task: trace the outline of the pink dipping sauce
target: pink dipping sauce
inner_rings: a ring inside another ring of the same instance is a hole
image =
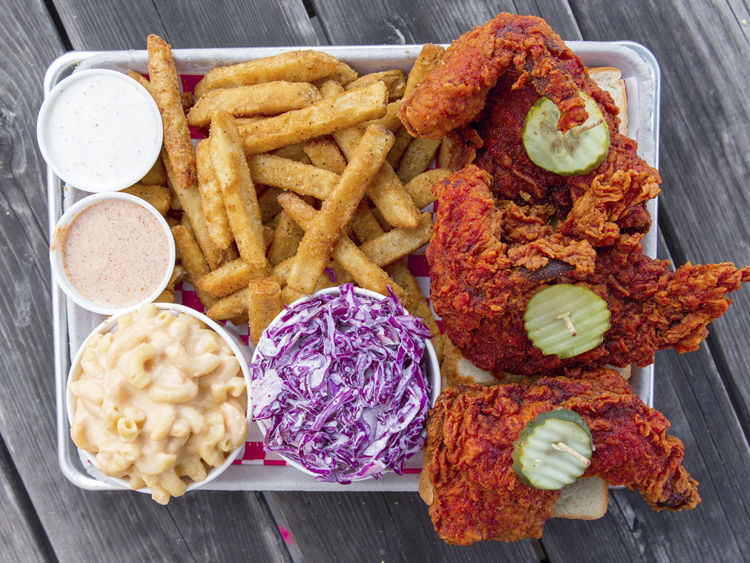
[[[164,278],[169,264],[170,251],[168,242],[163,229],[157,220],[148,210],[133,202],[120,199],[113,199],[96,203],[82,210],[72,221],[62,234],[61,250],[63,267],[70,283],[81,295],[101,305],[109,307],[126,307],[140,302],[155,291]]]

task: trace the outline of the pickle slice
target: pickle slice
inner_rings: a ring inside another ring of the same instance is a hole
[[[559,175],[570,176],[585,174],[596,168],[604,159],[608,153],[610,142],[608,126],[597,103],[587,94],[580,92],[588,117],[584,123],[563,133],[556,128],[560,113],[554,101],[542,96],[530,109],[525,119],[522,136],[523,143],[529,157],[537,166]]]
[[[591,434],[583,419],[573,410],[559,409],[541,413],[527,424],[514,442],[512,455],[513,463],[512,468],[522,482],[537,489],[556,490],[573,482],[584,473],[589,465],[593,450],[593,442]]]
[[[557,284],[545,288],[534,295],[528,302],[524,315],[524,324],[527,335],[534,345],[546,355],[555,355],[561,359],[573,357],[592,349],[601,344],[604,335],[610,326],[609,320],[610,316],[606,301],[586,287],[567,284]]]

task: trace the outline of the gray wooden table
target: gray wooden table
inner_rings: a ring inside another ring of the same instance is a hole
[[[0,330],[5,346],[0,361],[0,560],[129,561],[161,560],[354,561],[470,560],[475,561],[739,561],[750,557],[750,490],[746,482],[750,461],[747,437],[750,423],[750,290],[737,291],[732,309],[710,327],[711,334],[699,351],[683,356],[667,351],[657,354],[655,404],[672,422],[672,432],[686,442],[685,466],[699,481],[703,503],[693,512],[653,513],[635,492],[614,490],[606,517],[594,522],[555,520],[548,523],[542,540],[507,544],[487,542],[466,548],[447,546],[435,536],[423,502],[415,494],[196,492],[162,507],[140,494],[85,492],[65,481],[56,462],[55,418],[45,168],[35,141],[35,118],[41,102],[41,81],[47,65],[66,50],[143,49],[148,32],[160,33],[175,47],[199,47],[446,42],[503,10],[543,16],[566,40],[636,40],[654,51],[662,70],[660,169],[663,180],[659,219],[659,253],[677,263],[731,261],[741,266],[750,263],[750,228],[746,219],[750,205],[750,87],[748,3],[738,0],[650,0],[613,2],[592,0],[403,1],[391,0],[128,0],[0,0],[0,219]]]

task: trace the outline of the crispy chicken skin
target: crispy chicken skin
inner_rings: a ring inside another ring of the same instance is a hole
[[[557,126],[563,132],[584,122],[587,117],[574,77],[586,72],[582,63],[541,18],[502,13],[493,19],[458,38],[446,51],[437,67],[403,103],[399,113],[402,121],[414,136],[438,138],[444,133],[467,124],[484,108],[487,95],[504,73],[512,71],[517,87],[530,81],[537,91],[553,100],[562,111]]]
[[[431,267],[431,296],[437,313],[443,317],[448,335],[468,359],[484,369],[522,374],[553,375],[566,366],[588,367],[652,363],[655,350],[672,347],[681,352],[694,350],[707,335],[706,324],[722,314],[730,301],[724,296],[750,279],[750,268],[739,270],[729,263],[700,266],[686,264],[673,273],[666,262],[643,257],[640,242],[652,223],[645,204],[659,193],[660,174],[637,155],[637,142],[618,134],[618,110],[611,98],[590,79],[583,63],[541,19],[504,13],[457,39],[448,50],[437,67],[401,106],[400,116],[412,132],[433,137],[452,130],[453,166],[466,167],[433,188],[438,196],[438,215],[427,256]],[[546,284],[569,283],[587,286],[607,301],[612,323],[600,347],[568,360],[544,355],[527,339],[522,320],[527,301]],[[557,126],[562,130],[585,120],[579,89],[597,101],[609,128],[610,146],[606,158],[591,173],[566,177],[541,169],[529,159],[522,142],[522,129],[529,109],[543,94],[556,102],[561,113]]]
[[[513,442],[526,424],[538,414],[557,408],[571,409],[581,416],[591,431],[595,449],[585,476],[600,476],[612,485],[622,485],[638,491],[653,509],[685,510],[695,507],[700,501],[695,482],[680,463],[683,456],[683,442],[666,434],[669,423],[660,412],[646,406],[617,372],[601,368],[590,372],[570,371],[567,377],[541,378],[533,384],[503,384],[491,387],[475,386],[452,386],[441,395],[429,418],[424,469],[433,487],[433,499],[429,512],[438,535],[447,542],[464,545],[487,539],[510,541],[541,536],[544,524],[551,516],[560,492],[535,489],[522,483],[512,469]]]
[[[471,164],[433,187],[439,197],[438,213],[427,255],[431,270],[431,296],[436,312],[443,317],[447,334],[468,359],[483,369],[528,375],[555,374],[565,367],[594,367],[607,364],[621,367],[635,363],[642,366],[652,363],[655,351],[673,346],[679,352],[695,350],[707,334],[706,324],[724,313],[730,302],[725,295],[750,279],[750,268],[736,269],[732,264],[684,265],[672,272],[667,262],[642,256],[640,227],[631,231],[628,214],[616,210],[639,198],[640,186],[633,195],[633,183],[608,186],[605,198],[596,194],[597,182],[593,181],[592,196],[584,195],[576,202],[591,201],[579,209],[584,218],[574,224],[590,223],[583,235],[566,226],[577,211],[575,204],[567,219],[552,226],[555,207],[550,203],[521,206],[510,200],[497,200],[490,190],[491,175]],[[610,326],[601,345],[583,354],[565,360],[542,354],[527,338],[522,318],[529,299],[549,284],[568,283],[589,287],[606,301],[610,312]],[[605,247],[593,246],[611,231],[615,243]],[[618,214],[621,222],[607,220]]]

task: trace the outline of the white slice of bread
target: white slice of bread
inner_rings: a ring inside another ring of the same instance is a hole
[[[597,84],[602,89],[608,92],[612,97],[620,112],[619,114],[620,120],[619,132],[623,135],[627,135],[627,126],[628,122],[627,109],[627,93],[624,81],[620,70],[612,67],[594,67],[589,69],[589,75]]]
[[[553,517],[561,518],[591,520],[600,518],[606,513],[608,505],[608,485],[604,480],[598,477],[580,479],[562,489],[562,494],[555,506]],[[444,359],[440,369],[443,382],[443,389],[451,385],[468,384],[494,385],[502,382],[492,372],[481,369],[466,359],[448,337],[444,335]],[[429,506],[434,498],[433,488],[426,471],[422,470],[419,482],[419,494]],[[503,383],[521,382],[531,382],[530,378],[505,373],[502,380]],[[630,375],[630,367],[625,368],[615,368],[626,380]],[[429,459],[429,455],[425,455],[425,460]]]

